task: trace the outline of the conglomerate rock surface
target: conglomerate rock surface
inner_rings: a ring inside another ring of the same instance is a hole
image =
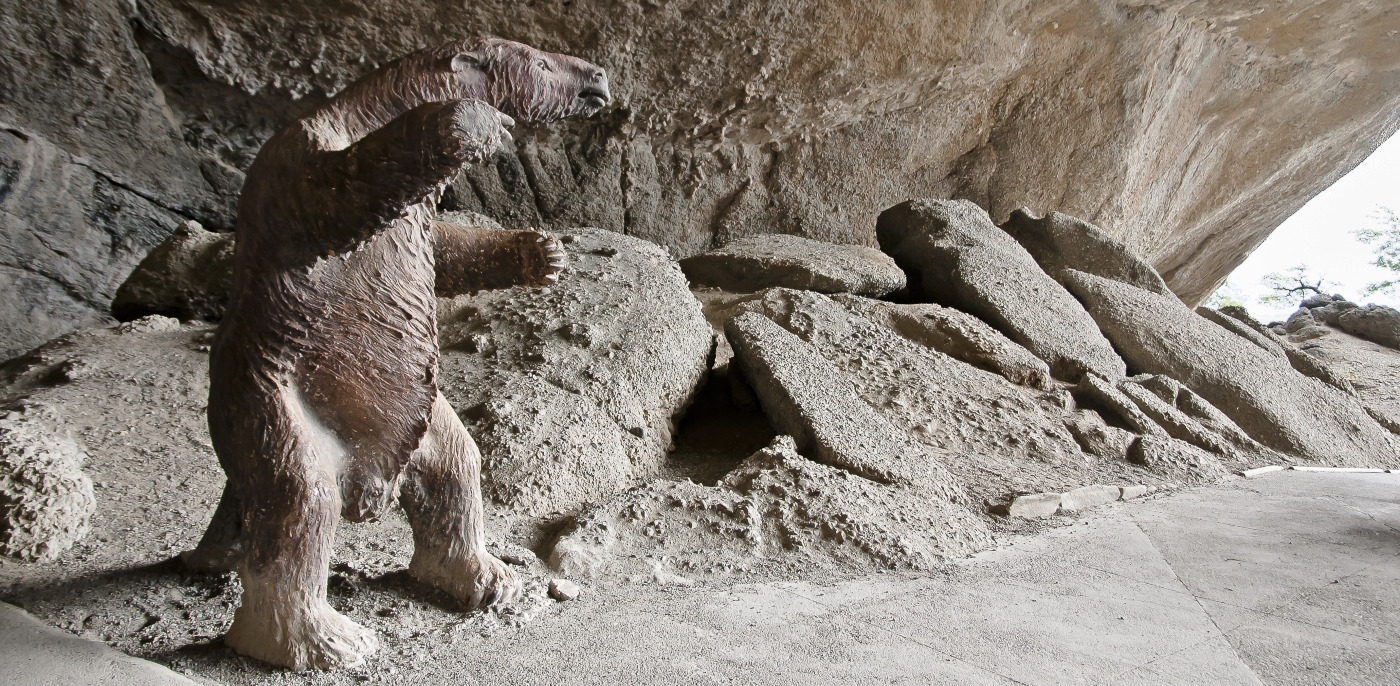
[[[783,233],[847,244],[874,245],[874,218],[880,210],[911,197],[972,198],[1002,222],[1016,208],[1064,212],[1100,226],[1154,266],[1183,301],[1195,305],[1282,220],[1362,159],[1399,125],[1400,77],[1392,59],[1400,19],[1389,0],[1156,3],[1138,0],[979,1],[910,6],[891,0],[728,4],[707,0],[628,3],[476,2],[447,6],[428,0],[279,3],[260,0],[214,3],[185,0],[80,0],[74,4],[18,3],[0,16],[0,165],[12,171],[0,196],[0,285],[22,295],[0,308],[0,355],[15,354],[70,329],[101,321],[113,290],[141,257],[186,218],[213,230],[230,228],[241,174],[268,135],[360,76],[405,52],[450,38],[489,33],[579,55],[608,69],[618,105],[595,120],[533,132],[518,127],[516,148],[458,179],[444,204],[483,212],[512,227],[592,225],[651,239],[686,257],[754,233]]]

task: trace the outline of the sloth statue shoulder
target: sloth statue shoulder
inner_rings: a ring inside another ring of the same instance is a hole
[[[477,229],[434,222],[434,201],[463,165],[481,162],[510,138],[504,128],[518,120],[542,122],[595,113],[610,101],[605,72],[583,60],[489,37],[459,41],[410,54],[364,77],[310,115],[288,126],[266,142],[248,173],[238,210],[234,289],[211,350],[208,427],[228,484],[202,542],[182,557],[192,569],[236,569],[245,590],[225,642],[239,653],[296,670],[354,666],[378,646],[375,635],[332,609],[325,598],[333,536],[340,516],[356,522],[375,518],[398,498],[412,526],[415,547],[409,573],[472,607],[509,600],[519,594],[520,580],[484,548],[478,448],[437,387],[435,295],[520,285],[543,286],[555,280],[565,258],[559,243],[539,232]]]

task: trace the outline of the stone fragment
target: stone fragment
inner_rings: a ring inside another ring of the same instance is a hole
[[[875,226],[881,249],[890,254],[909,276],[910,293],[920,300],[948,305],[974,314],[1048,363],[1055,378],[1074,382],[1087,370],[1113,380],[1125,376],[1125,365],[1079,304],[1055,280],[1046,275],[1028,252],[992,222],[987,213],[971,201],[911,200],[882,212]]]
[[[1131,430],[1143,435],[1167,436],[1166,431],[1114,385],[1107,380],[1095,374],[1090,373],[1083,376],[1076,390],[1120,418]]]
[[[793,436],[800,448],[810,449],[819,461],[882,483],[928,483],[934,476],[935,461],[928,453],[861,400],[854,387],[815,348],[759,313],[749,312],[731,319],[725,329],[742,372],[776,430]]]
[[[610,561],[610,552],[602,539],[593,540],[593,535],[575,536],[564,535],[556,542],[550,553],[549,564],[557,572],[575,577],[591,578],[600,574]]]
[[[1062,499],[1062,495],[1058,493],[1039,493],[1037,494],[1023,495],[1013,498],[1007,509],[1008,516],[1015,518],[1040,518],[1049,516],[1054,514],[1059,510]]]
[[[1135,499],[1148,494],[1148,486],[1144,485],[1120,486],[1120,499],[1125,500]]]
[[[186,221],[142,260],[117,290],[111,306],[113,316],[123,322],[154,314],[185,320],[217,321],[222,318],[232,288],[234,237],[233,233],[213,233],[205,230],[198,222]]]
[[[1116,460],[1126,460],[1128,449],[1137,435],[1122,429],[1106,425],[1098,414],[1090,410],[1081,410],[1065,420],[1065,425],[1085,452],[1100,458]]]
[[[1059,506],[1061,510],[1070,512],[1082,510],[1117,501],[1122,494],[1118,487],[1103,485],[1087,485],[1062,494]]]
[[[1343,331],[1390,348],[1400,348],[1400,312],[1393,308],[1381,305],[1368,305],[1363,307],[1355,307],[1342,312],[1336,318],[1337,324]]]
[[[1390,435],[1369,416],[1354,397],[1295,371],[1287,362],[1194,313],[1178,301],[1122,283],[1068,269],[1065,281],[1136,371],[1173,377],[1226,414],[1253,439],[1268,447],[1297,456],[1362,465],[1399,462]]]
[[[70,436],[55,436],[33,410],[12,413],[0,420],[0,553],[26,561],[52,561],[88,534],[96,504],[92,483],[81,468],[86,456],[82,447]]]
[[[832,298],[848,308],[894,331],[907,339],[976,366],[1001,375],[1013,383],[1039,389],[1048,389],[1050,385],[1049,366],[1032,353],[972,315],[935,304],[901,304],[843,295]]]
[[[1288,467],[1280,465],[1269,465],[1250,469],[1246,469],[1240,472],[1242,477],[1249,478],[1269,473],[1287,470]]]
[[[1011,212],[1009,219],[1000,226],[1027,250],[1045,272],[1059,281],[1066,267],[1133,285],[1163,295],[1174,295],[1154,268],[1131,251],[1121,242],[1093,224],[1052,210],[1041,218],[1035,217],[1026,207]]]
[[[1228,476],[1228,472],[1213,455],[1179,439],[1142,436],[1129,449],[1129,460],[1161,476],[1191,483],[1214,483]]]
[[[730,292],[752,292],[769,288],[780,287],[828,293],[848,293],[877,298],[902,289],[906,284],[905,275],[890,257],[875,249],[852,245],[838,245],[784,234],[760,234],[737,239],[720,248],[681,260],[680,266],[693,284],[717,287]]]
[[[551,597],[561,602],[576,599],[580,594],[582,590],[581,586],[575,582],[567,579],[555,578],[550,581],[548,592]]]

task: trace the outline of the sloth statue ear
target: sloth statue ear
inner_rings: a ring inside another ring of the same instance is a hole
[[[474,70],[482,70],[486,67],[487,59],[485,55],[479,52],[469,52],[456,54],[451,60],[450,65],[452,71],[458,73]]]

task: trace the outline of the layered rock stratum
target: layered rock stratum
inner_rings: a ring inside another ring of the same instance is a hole
[[[1385,0],[1324,4],[1301,0],[1182,2],[1063,0],[1034,3],[991,0],[910,7],[892,0],[731,5],[704,0],[627,3],[461,3],[448,7],[426,0],[299,3],[81,0],[76,4],[18,3],[0,17],[0,164],[7,170],[0,202],[0,287],[19,295],[0,304],[0,356],[23,351],[70,329],[104,321],[115,288],[146,252],[188,218],[214,230],[230,228],[241,174],[270,133],[376,66],[422,45],[485,32],[583,56],[609,70],[619,104],[593,121],[542,131],[518,130],[516,149],[461,177],[443,201],[448,208],[480,211],[511,227],[591,225],[653,240],[683,258],[755,233],[781,233],[872,247],[877,212],[910,197],[971,198],[1001,222],[1022,205],[1038,215],[1054,209],[1094,223],[1152,264],[1182,301],[1194,306],[1289,214],[1356,164],[1399,126],[1400,73],[1395,60],[1400,14]]]

